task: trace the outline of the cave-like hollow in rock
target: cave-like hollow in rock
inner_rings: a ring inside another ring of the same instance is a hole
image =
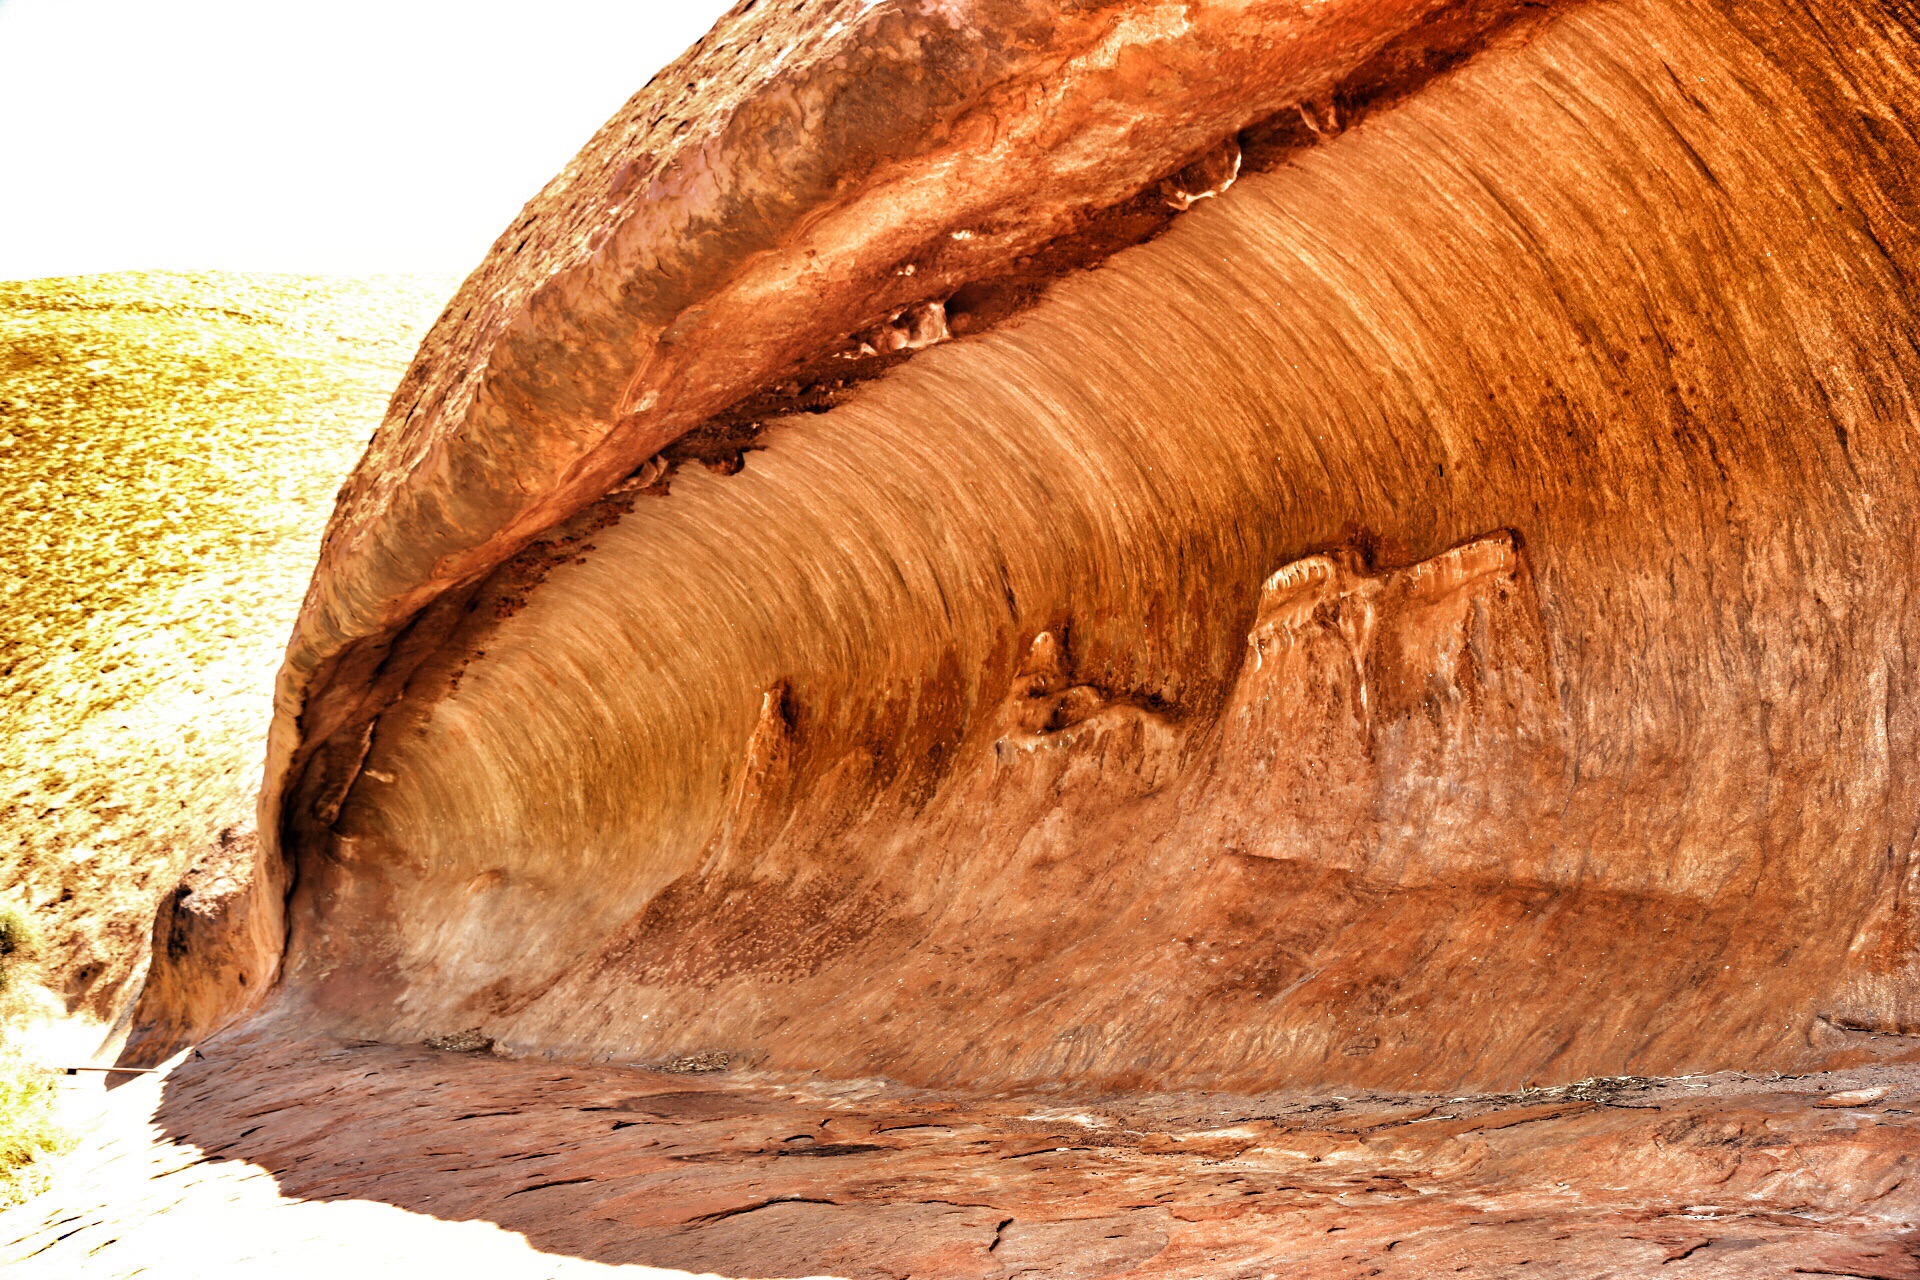
[[[1629,0],[1556,3],[858,4],[741,7],[629,104],[507,232],[434,329],[339,505],[281,677],[252,909],[223,967],[158,956],[139,1019],[150,1055],[244,1013],[265,1027],[404,1043],[476,1028],[504,1052],[654,1064],[685,1056],[934,1087],[1490,1089],[1591,1076],[1811,1068],[1835,1035],[1919,1032],[1920,548],[1916,18],[1904,4]]]

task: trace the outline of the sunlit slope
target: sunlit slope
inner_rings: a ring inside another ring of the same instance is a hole
[[[246,840],[272,678],[338,483],[364,444],[415,344],[453,283],[441,278],[324,279],[307,277],[136,273],[0,284],[0,722],[0,889],[28,902],[48,940],[51,977],[69,1009],[111,1021],[143,965],[154,907],[198,852]]]

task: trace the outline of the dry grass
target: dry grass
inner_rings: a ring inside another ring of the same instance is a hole
[[[0,891],[26,906],[0,907],[0,1204],[30,1195],[44,1178],[44,1155],[64,1145],[55,1112],[56,1078],[23,1055],[18,1042],[36,980],[75,1010],[106,1022],[135,991],[156,902],[225,824],[246,820],[270,705],[271,681],[337,487],[363,448],[418,340],[454,283],[446,278],[363,279],[137,273],[0,284],[0,724]]]

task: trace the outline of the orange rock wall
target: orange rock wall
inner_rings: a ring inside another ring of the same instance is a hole
[[[387,1039],[479,1027],[511,1049],[659,1061],[685,1053],[926,1083],[1262,1088],[1316,1082],[1431,1087],[1813,1063],[1869,1033],[1920,1034],[1915,892],[1915,397],[1914,79],[1920,48],[1893,6],[1627,0],[1567,7],[1339,136],[1238,183],[989,332],[927,347],[826,412],[776,420],[733,475],[687,466],[596,504],[401,642],[417,646],[336,802],[295,816],[283,1024]],[[308,611],[349,588],[338,549],[364,508],[347,501]],[[455,439],[447,465],[485,469],[495,453]]]

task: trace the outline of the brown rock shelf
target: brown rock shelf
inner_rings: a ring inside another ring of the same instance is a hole
[[[1673,1277],[1920,1276],[1920,1067],[1880,1065],[1822,1076],[1599,1080],[1517,1095],[956,1093],[792,1076],[690,1074],[502,1059],[414,1048],[268,1040],[224,1043],[158,1082],[129,1085],[76,1162],[89,1170],[0,1219],[0,1262],[19,1277],[228,1276],[306,1265],[396,1274],[450,1265],[461,1223],[491,1223],[526,1240],[488,1254],[487,1275],[573,1275],[573,1261],[747,1277],[1257,1277]],[[355,1239],[350,1211],[369,1202],[407,1210]]]

